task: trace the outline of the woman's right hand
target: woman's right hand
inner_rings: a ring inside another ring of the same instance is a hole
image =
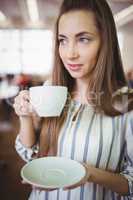
[[[25,116],[31,117],[30,116],[36,115],[35,111],[33,109],[31,104],[30,103],[29,91],[27,90],[22,90],[24,91],[20,91],[18,95],[15,97],[13,106],[15,110],[16,114],[20,117]]]

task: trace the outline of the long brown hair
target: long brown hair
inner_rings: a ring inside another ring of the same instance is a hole
[[[100,105],[98,105],[99,99],[92,99],[92,103],[96,105],[96,109],[101,110],[107,115],[112,116],[119,115],[117,114],[121,114],[113,108],[112,103],[112,94],[118,89],[126,85],[127,85],[123,69],[122,64],[118,42],[117,37],[116,31],[115,24],[112,13],[106,1],[104,0],[64,0],[60,9],[60,12],[56,24],[55,41],[54,64],[52,75],[52,85],[60,85],[68,87],[68,91],[71,95],[75,81],[66,70],[60,58],[59,53],[58,28],[59,21],[61,16],[66,13],[70,11],[81,10],[90,11],[94,13],[98,29],[101,37],[101,41],[102,45],[99,53],[96,65],[89,73],[88,92],[91,91],[98,96],[102,93],[100,97]],[[66,118],[67,114],[66,105],[60,117],[46,118],[44,119],[41,133],[40,138],[40,155],[45,156],[49,154],[56,155],[57,151],[57,146],[59,133],[62,125]],[[67,104],[69,104],[69,100],[68,98]]]

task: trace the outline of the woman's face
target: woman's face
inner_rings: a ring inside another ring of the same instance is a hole
[[[90,70],[94,67],[97,61],[97,58],[100,46],[100,35],[96,26],[95,18],[92,12],[84,11],[85,10],[81,10],[77,11],[72,11],[62,15],[59,21],[59,25],[58,29],[59,35],[58,34],[59,46],[59,51],[60,57],[66,69],[73,78],[78,79],[84,79],[88,78],[88,74]]]

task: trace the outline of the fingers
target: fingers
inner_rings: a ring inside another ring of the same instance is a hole
[[[86,173],[83,179],[84,182],[88,181],[88,180],[90,176],[89,168],[88,164],[84,163],[81,164],[84,166]]]
[[[35,185],[33,185],[29,183],[24,180],[21,180],[21,183],[26,185],[30,185],[33,189],[36,189],[41,191],[45,190],[43,191],[53,191],[58,189],[56,188],[42,188]]]
[[[67,187],[64,187],[63,190],[69,190],[74,189],[83,185],[87,182],[86,179],[83,178],[82,180],[77,183]]]
[[[49,191],[47,192],[53,191],[58,189],[56,188],[44,188],[38,187],[34,185],[32,185],[32,188],[35,189],[42,191]]]
[[[15,111],[18,116],[31,116],[32,114],[33,112],[35,116],[36,112],[35,114],[31,104],[30,103],[29,91],[28,90],[24,90],[22,91],[18,94],[14,100],[14,102],[13,106]]]
[[[31,185],[25,181],[26,180],[21,180],[21,183],[25,185]]]
[[[23,106],[23,104],[30,101],[29,94],[30,93],[26,90],[21,91],[17,96],[16,96],[14,100],[14,104],[17,105]]]
[[[69,190],[74,189],[81,186],[82,185],[84,184],[81,182],[79,182],[79,183],[71,185],[72,186],[64,187],[63,190]]]

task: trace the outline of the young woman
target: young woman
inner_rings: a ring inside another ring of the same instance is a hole
[[[132,91],[126,88],[127,84],[125,79],[121,61],[115,26],[112,14],[105,0],[64,0],[60,10],[60,14],[56,23],[55,52],[55,61],[51,80],[47,84],[56,85],[68,86],[69,96],[63,111],[60,117],[46,118],[42,119],[41,130],[39,135],[37,135],[33,124],[33,117],[34,113],[30,112],[29,91],[23,91],[16,97],[14,105],[15,110],[20,119],[20,129],[19,134],[16,140],[16,149],[20,156],[27,162],[35,158],[50,155],[56,155],[73,159],[83,163],[86,170],[86,176],[81,182],[63,190],[46,191],[34,188],[29,198],[31,200],[119,200],[133,199],[133,112],[129,111],[132,107],[131,105]],[[130,105],[127,104],[128,101],[127,94],[130,99]],[[126,98],[126,108],[124,105]]]

